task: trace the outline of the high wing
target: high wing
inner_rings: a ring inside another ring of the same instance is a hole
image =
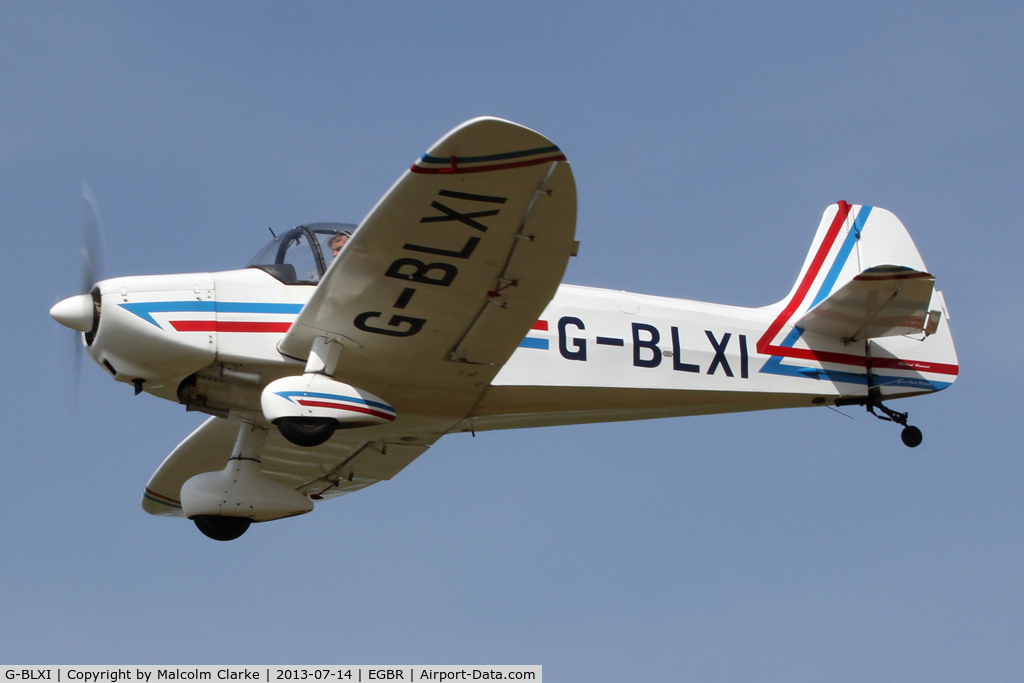
[[[443,417],[451,425],[460,421],[533,326],[556,291],[575,246],[576,193],[572,172],[560,149],[536,131],[496,118],[477,118],[454,129],[428,150],[373,208],[337,258],[279,346],[282,354],[305,360],[315,337],[322,336],[341,342],[344,348],[334,377],[385,398],[403,415]]]
[[[355,491],[392,477],[428,449],[429,444],[386,443],[357,437],[353,433],[338,435],[319,447],[311,449],[296,446],[288,442],[275,430],[271,430],[261,453],[261,467],[265,474],[317,500],[331,498]],[[183,517],[179,495],[183,483],[196,474],[221,470],[231,455],[240,426],[240,420],[211,417],[172,451],[151,478],[146,487],[142,502],[143,509],[151,515]]]

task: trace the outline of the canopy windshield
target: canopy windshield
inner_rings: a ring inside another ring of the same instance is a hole
[[[341,236],[352,234],[357,226],[345,223],[312,223],[293,228],[274,238],[260,250],[247,266],[265,270],[283,283],[293,285],[316,285],[337,253],[336,249],[345,241]]]

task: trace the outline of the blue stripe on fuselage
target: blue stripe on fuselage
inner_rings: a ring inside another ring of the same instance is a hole
[[[248,302],[185,301],[158,301],[154,302],[123,303],[118,305],[155,326],[160,327],[159,323],[152,317],[152,313],[185,312],[253,313],[276,314],[297,314],[303,309],[303,304]]]

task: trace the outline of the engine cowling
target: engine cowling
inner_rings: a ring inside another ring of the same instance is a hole
[[[127,383],[143,380],[148,384],[174,383],[211,364],[217,355],[216,310],[214,280],[210,273],[123,277],[98,282],[92,293],[68,299],[54,307],[53,314],[62,324],[84,331],[87,353],[118,380]]]

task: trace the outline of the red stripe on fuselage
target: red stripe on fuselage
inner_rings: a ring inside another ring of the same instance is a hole
[[[538,320],[531,329],[537,331],[549,331],[548,321],[544,320]]]
[[[769,348],[772,355],[804,360],[811,360],[823,363],[835,363],[863,367],[867,366],[866,356],[799,348],[772,346]],[[948,364],[893,358],[882,358],[874,357],[871,361],[872,368],[882,368],[906,370],[954,375],[958,375],[958,366]]]
[[[225,321],[169,321],[176,331],[185,332],[221,332],[244,333],[285,333],[290,329],[292,322],[247,322]]]

